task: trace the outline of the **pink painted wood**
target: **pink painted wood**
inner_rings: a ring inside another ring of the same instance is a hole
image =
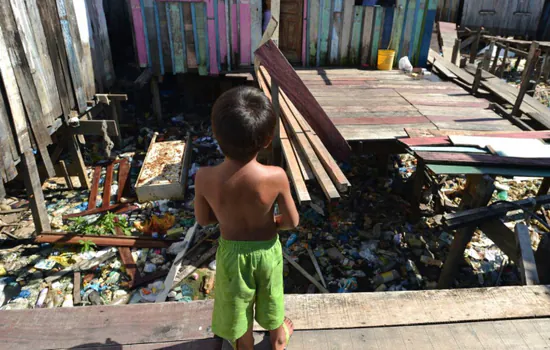
[[[226,28],[225,9],[225,5],[223,0],[218,0],[218,29],[219,37],[220,53],[220,57],[221,63],[226,64],[227,62],[227,50],[228,52],[227,43],[227,33]]]
[[[238,68],[240,62],[236,61],[232,58],[234,57],[238,57],[239,55],[238,41],[237,37],[238,35],[237,12],[236,0],[228,0],[231,1],[231,33],[232,39],[231,46],[233,55],[231,60],[232,64],[235,68]]]
[[[240,56],[242,65],[250,65],[251,61],[251,19],[250,4],[249,0],[241,0],[239,5],[240,17]]]
[[[216,48],[217,46],[216,33],[214,13],[214,0],[206,0],[207,23],[209,59],[210,71],[210,75],[218,75],[219,73],[217,58],[217,52]]]
[[[147,54],[143,21],[141,9],[139,0],[130,0],[134,30],[137,54],[138,58],[139,65],[142,67],[146,67],[148,63]]]
[[[307,14],[308,6],[308,0],[304,0],[303,14],[302,39],[302,64],[305,68],[306,66],[306,54],[307,50],[306,48],[307,40],[308,12]]]

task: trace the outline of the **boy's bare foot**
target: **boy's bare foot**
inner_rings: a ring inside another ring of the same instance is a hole
[[[277,350],[282,350],[286,348],[288,344],[290,338],[294,331],[293,322],[287,317],[285,317],[283,324],[278,328],[270,332],[271,343],[272,345],[272,349]]]

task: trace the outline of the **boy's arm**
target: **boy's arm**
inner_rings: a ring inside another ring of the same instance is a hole
[[[212,209],[204,196],[203,191],[204,186],[203,181],[204,175],[202,169],[199,169],[196,175],[195,180],[195,191],[194,208],[196,221],[202,226],[208,226],[206,225],[217,223],[218,221]]]
[[[280,215],[275,216],[275,222],[278,229],[286,230],[294,228],[298,226],[299,222],[299,215],[290,191],[290,185],[286,174],[282,168],[278,168],[277,181],[281,190],[277,198],[277,202]]]

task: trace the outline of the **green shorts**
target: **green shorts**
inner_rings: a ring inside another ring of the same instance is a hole
[[[281,326],[284,320],[283,256],[281,244],[278,236],[269,241],[229,241],[220,237],[216,258],[215,298],[212,322],[212,330],[215,335],[231,341],[241,338],[253,324],[255,305],[255,318],[259,325],[268,330],[273,330]]]

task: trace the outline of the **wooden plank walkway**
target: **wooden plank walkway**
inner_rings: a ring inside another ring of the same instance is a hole
[[[370,293],[289,295],[285,297],[287,315],[293,320],[296,330],[305,332],[297,333],[289,349],[312,349],[314,341],[320,342],[319,348],[365,349],[371,346],[376,349],[391,348],[425,348],[414,344],[432,344],[428,348],[453,348],[453,337],[461,346],[499,348],[510,346],[520,347],[526,341],[531,347],[550,346],[550,329],[548,321],[550,314],[550,286],[520,286],[471,289]],[[189,303],[163,303],[115,306],[104,306],[6,311],[0,312],[0,331],[2,342],[8,348],[25,349],[114,346],[119,345],[130,345],[145,349],[160,344],[164,346],[187,344],[191,341],[200,348],[205,348],[201,342],[212,338],[210,327],[213,301],[197,301]],[[447,346],[439,347],[446,339],[450,342]],[[493,328],[500,339],[488,331]],[[363,338],[369,341],[358,342]]]
[[[433,75],[428,79],[415,79],[398,71],[367,71],[355,69],[298,69],[297,73],[346,140],[391,140],[407,136],[403,128],[484,131],[508,131],[513,132],[521,130],[508,121],[489,109],[489,101],[483,98],[474,97],[456,83],[442,81]]]

